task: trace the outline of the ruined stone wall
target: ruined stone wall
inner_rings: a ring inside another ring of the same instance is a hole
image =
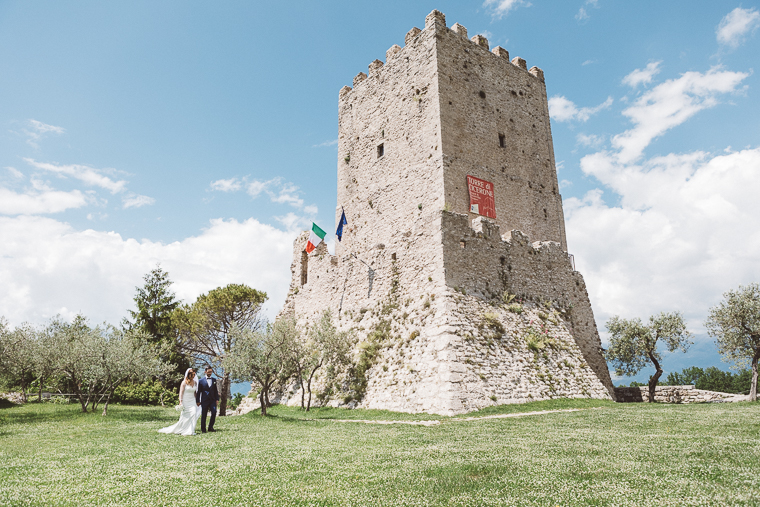
[[[662,403],[674,403],[678,404],[732,401],[746,401],[747,396],[734,394],[695,389],[694,385],[686,385],[684,386],[657,386],[655,389],[655,401]],[[621,402],[649,402],[649,394],[648,387],[615,387],[616,401]]]

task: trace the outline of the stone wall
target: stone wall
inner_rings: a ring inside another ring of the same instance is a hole
[[[746,401],[747,396],[734,394],[695,389],[694,385],[687,385],[683,386],[657,386],[655,389],[655,402],[668,403],[697,403],[731,401]],[[615,387],[616,401],[621,402],[649,402],[649,391],[647,386],[641,387]]]

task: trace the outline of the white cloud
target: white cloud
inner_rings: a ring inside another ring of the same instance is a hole
[[[327,147],[334,146],[338,144],[338,139],[333,139],[335,140],[326,141],[322,143],[311,146],[313,147]]]
[[[59,165],[48,163],[38,162],[30,158],[24,158],[24,160],[35,168],[55,173],[61,176],[68,176],[79,180],[90,186],[100,187],[110,191],[113,194],[121,192],[125,190],[127,182],[123,180],[115,181],[102,173],[105,172],[116,172],[111,169],[103,170],[97,169],[83,165],[74,164],[64,165]]]
[[[624,115],[631,119],[634,124],[633,128],[612,138],[612,145],[619,150],[618,157],[620,162],[627,163],[636,160],[651,141],[668,130],[684,122],[698,112],[718,104],[716,96],[721,93],[737,92],[739,84],[750,74],[739,72],[724,71],[713,67],[707,73],[691,72],[684,73],[678,78],[663,82],[641,96],[629,107],[623,111]]]
[[[604,102],[594,107],[587,107],[579,108],[570,100],[563,96],[555,96],[549,99],[549,107],[550,115],[553,120],[561,122],[577,120],[583,122],[587,121],[591,116],[602,110],[609,108],[613,102],[612,97],[608,97]]]
[[[587,282],[598,322],[604,322],[613,314],[644,317],[660,310],[680,310],[685,312],[692,328],[700,328],[709,307],[717,302],[723,292],[742,283],[760,279],[760,225],[756,219],[760,214],[760,147],[718,156],[700,152],[654,158],[637,165],[620,164],[612,154],[600,153],[583,158],[582,167],[584,173],[594,176],[621,197],[619,206],[610,206],[602,200],[602,190],[591,190],[583,199],[571,198],[565,201],[569,245]]]
[[[286,230],[292,233],[298,233],[304,230],[310,229],[313,220],[309,217],[305,217],[292,212],[290,212],[283,216],[275,216],[274,218],[285,227]]]
[[[584,146],[589,147],[599,147],[604,141],[604,136],[600,136],[592,134],[587,134],[579,133],[576,137],[577,141]]]
[[[9,166],[5,167],[11,174],[13,176],[16,178],[20,179],[24,177],[23,173],[22,173],[17,169],[13,167]]]
[[[236,178],[229,179],[222,179],[214,181],[210,184],[212,190],[216,191],[229,192],[239,191],[242,187],[242,183]]]
[[[580,7],[578,12],[575,16],[575,19],[579,21],[587,21],[590,17],[587,10],[586,10],[585,6],[590,6],[594,8],[598,8],[598,0],[586,0],[583,6]]]
[[[81,207],[87,205],[87,197],[81,192],[77,190],[66,192],[43,189],[26,193],[18,193],[0,186],[0,214],[7,215],[24,215],[58,213],[69,209]]]
[[[596,63],[596,60],[589,59],[587,60],[586,60],[580,65],[585,66]]]
[[[316,215],[318,212],[318,207],[315,205],[308,205],[303,208],[304,212],[310,215]]]
[[[760,24],[760,13],[756,8],[748,9],[737,7],[723,18],[716,30],[716,37],[719,44],[733,48],[736,48],[743,43],[746,37],[750,32],[754,32]]]
[[[278,192],[267,191],[268,194],[272,202],[290,205],[297,208],[302,208],[304,203],[303,199],[298,196],[299,188],[290,182],[282,185]]]
[[[532,4],[526,0],[485,0],[483,6],[490,10],[491,16],[495,19],[500,19],[511,11],[521,6],[529,7]]]
[[[51,132],[59,134],[63,134],[66,130],[64,128],[47,124],[30,118],[29,123],[34,130],[40,133],[46,133]]]
[[[647,64],[646,68],[642,69],[636,69],[623,78],[622,83],[634,88],[635,88],[640,84],[648,84],[652,82],[652,78],[660,72],[659,66],[663,62],[659,61],[655,62],[651,62]]]
[[[270,299],[265,308],[268,316],[272,319],[283,303],[290,281],[290,264],[295,233],[283,231],[252,219],[241,222],[234,220],[211,220],[209,227],[197,235],[170,244],[125,238],[114,232],[90,230],[78,231],[66,223],[43,217],[20,216],[13,218],[0,216],[0,257],[3,261],[0,265],[0,308],[13,325],[26,321],[41,323],[60,312],[76,313],[81,312],[95,322],[105,321],[117,324],[133,306],[134,288],[142,283],[142,276],[160,262],[175,283],[173,287],[180,299],[191,302],[202,292],[231,283],[243,283],[268,293]]]
[[[271,180],[263,182],[256,180],[254,180],[248,184],[246,190],[249,195],[254,198],[258,196],[262,192],[270,185],[275,182],[275,180]]]
[[[24,134],[27,136],[27,143],[35,148],[39,148],[38,142],[45,134],[52,133],[61,135],[65,132],[64,128],[47,124],[30,118],[26,123],[28,127],[23,129]]]
[[[155,199],[151,197],[142,195],[134,194],[123,196],[122,201],[123,208],[126,209],[133,207],[138,208],[147,205],[151,205],[155,203]]]

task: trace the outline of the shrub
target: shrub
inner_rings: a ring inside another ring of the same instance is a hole
[[[507,310],[512,313],[518,314],[522,314],[523,312],[523,306],[518,303],[512,303],[507,306]]]
[[[134,383],[123,384],[115,389],[111,402],[121,403],[127,405],[158,405],[162,402],[172,404],[178,396],[178,390],[168,390],[158,381],[152,381],[154,382]]]

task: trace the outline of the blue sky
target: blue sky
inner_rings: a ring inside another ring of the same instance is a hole
[[[0,2],[0,263],[0,313],[12,323],[42,323],[57,313],[70,317],[80,311],[95,321],[118,322],[126,313],[142,275],[159,261],[171,273],[178,296],[190,302],[203,291],[232,282],[245,283],[269,292],[268,315],[275,315],[287,291],[293,237],[314,220],[329,231],[334,223],[338,90],[392,45],[403,45],[404,34],[435,8],[445,13],[449,27],[456,21],[546,72],[555,150],[565,207],[569,248],[586,279],[600,330],[610,316],[643,317],[662,310],[682,310],[697,337],[691,353],[665,357],[666,372],[694,364],[725,367],[701,324],[723,291],[760,280],[760,147],[760,84],[754,71],[760,50],[758,2],[614,2],[610,0],[544,1],[494,0],[485,2],[191,2]]]

